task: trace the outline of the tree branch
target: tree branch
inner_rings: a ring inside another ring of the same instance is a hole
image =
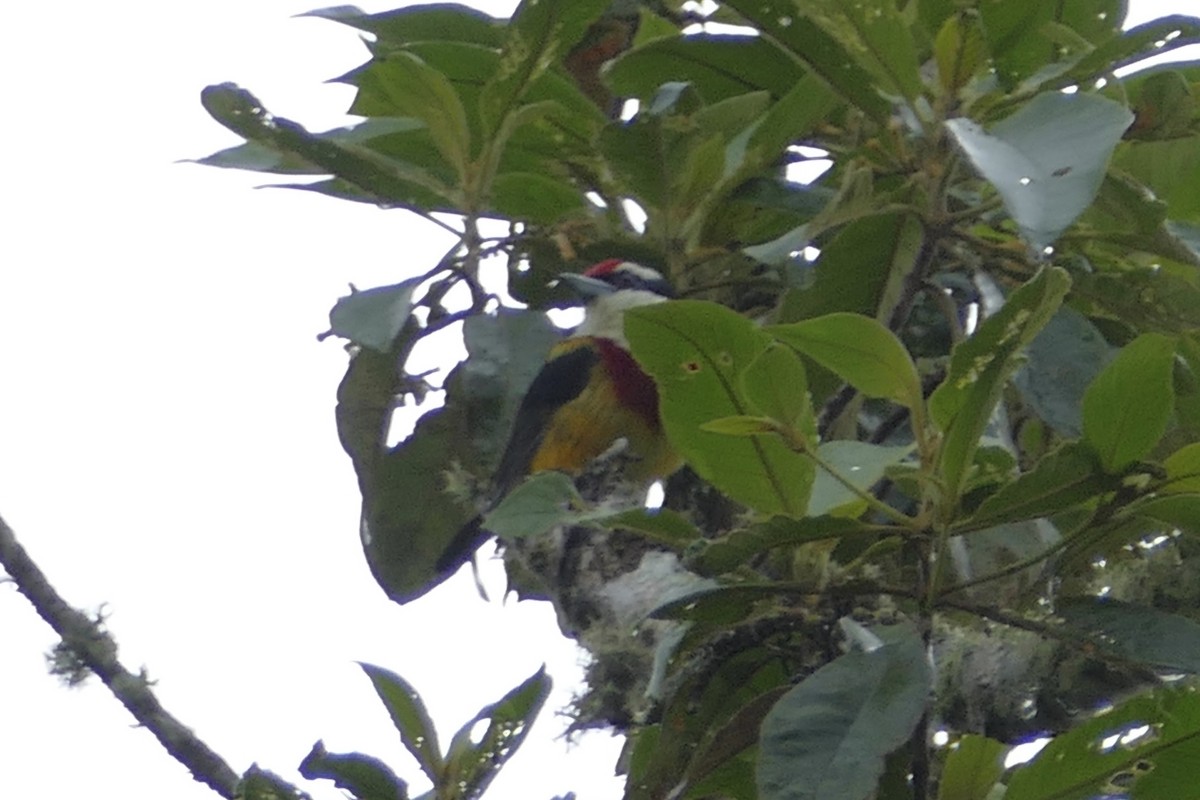
[[[52,627],[79,662],[97,675],[143,727],[147,728],[159,741],[171,756],[188,768],[196,780],[207,785],[224,798],[233,799],[239,782],[237,773],[189,729],[163,708],[144,676],[131,673],[117,660],[117,643],[100,623],[69,605],[57,592],[17,540],[15,534],[4,520],[0,517],[0,563],[18,589],[32,604],[39,615]]]

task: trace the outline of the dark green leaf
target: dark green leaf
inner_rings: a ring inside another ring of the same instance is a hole
[[[339,392],[338,423],[344,444],[354,460],[363,497],[363,543],[373,575],[391,598],[402,604],[422,595],[470,557],[470,552],[447,553],[447,549],[461,544],[460,535],[477,514],[471,499],[474,483],[486,484],[505,443],[517,405],[539,368],[550,345],[561,336],[539,312],[509,312],[471,317],[463,328],[469,356],[446,380],[446,406],[421,417],[413,434],[394,448],[385,447],[392,406],[404,387],[398,376],[397,354],[383,355],[364,349],[356,355]]]
[[[718,539],[706,541],[699,550],[688,556],[688,567],[699,574],[713,576],[728,573],[760,554],[779,547],[793,547],[827,539],[848,536],[878,535],[884,529],[844,517],[818,516],[799,519],[775,517],[769,521],[731,532]]]
[[[1163,463],[1167,478],[1167,482],[1160,491],[1166,494],[1191,493],[1200,493],[1200,443],[1191,443],[1177,450],[1165,459]]]
[[[792,0],[727,0],[726,5],[740,13],[772,41],[822,79],[846,100],[878,121],[886,121],[891,109],[887,101],[878,93],[871,73],[839,42],[811,20],[802,15]]]
[[[833,312],[847,311],[873,316],[894,292],[896,278],[910,273],[921,248],[924,237],[923,229],[918,219],[906,214],[872,214],[848,224],[823,248],[815,266],[815,278],[812,287],[788,295],[780,312],[782,321],[802,320]],[[807,238],[791,247],[797,250],[807,244]]]
[[[1132,797],[1156,798],[1187,797],[1195,786],[1196,764],[1200,763],[1200,694],[1189,688],[1163,689],[1144,694],[1103,713],[1053,740],[1031,763],[1017,769],[1010,780],[1005,800],[1046,800],[1110,795],[1114,779],[1120,776],[1120,790]]]
[[[767,332],[838,375],[867,396],[888,398],[909,408],[917,408],[923,403],[920,379],[907,351],[894,334],[874,319],[853,313],[834,313],[801,322],[765,327]]]
[[[1052,244],[1093,201],[1104,177],[1112,151],[1133,120],[1132,114],[1120,104],[1096,95],[1049,92],[1041,94],[987,132],[966,118],[950,119],[946,124],[980,173],[998,189],[1007,210],[1033,248],[1040,251]]]
[[[657,39],[630,50],[615,60],[606,72],[606,80],[618,95],[646,100],[663,84],[672,81],[688,81],[709,103],[749,92],[767,90],[776,98],[783,96],[803,74],[803,70],[780,50],[761,38],[738,35],[699,35]]]
[[[871,795],[883,770],[886,756],[905,742],[925,710],[932,681],[925,648],[915,632],[904,626],[874,630],[885,643],[870,652],[855,650],[824,666],[787,693],[769,712],[762,725],[757,778],[760,800],[860,800]]]
[[[872,73],[882,94],[904,98],[911,103],[922,94],[918,55],[906,18],[898,10],[894,0],[878,0],[874,2],[848,3],[837,0],[819,0],[807,4],[806,14],[810,19],[854,55],[856,64]]]
[[[286,156],[290,154],[343,179],[376,197],[379,203],[412,206],[419,200],[425,202],[435,197],[452,206],[455,194],[451,188],[420,165],[388,158],[360,144],[337,142],[315,136],[296,123],[269,114],[254,96],[232,84],[208,86],[202,93],[203,106],[216,120],[245,138],[264,144]]]
[[[240,800],[311,800],[310,795],[297,789],[291,784],[270,771],[264,770],[256,764],[252,764],[238,783],[235,796]]]
[[[369,71],[360,75],[360,90],[370,91],[386,116],[407,117],[421,120],[428,128],[433,142],[442,156],[464,183],[472,153],[471,133],[463,102],[445,74],[427,64],[413,53],[400,51],[372,63]]]
[[[955,346],[946,378],[930,397],[928,403],[931,416],[944,433],[940,469],[947,490],[951,497],[957,497],[971,465],[974,453],[1009,376],[1017,366],[1019,355],[1056,312],[1070,284],[1067,274],[1059,268],[1046,268],[1011,294],[998,312],[983,322],[972,336]]]
[[[1027,360],[1014,374],[1014,384],[1020,392],[1022,398],[1037,415],[1060,435],[1077,439],[1082,433],[1082,398],[1087,387],[1113,356],[1114,350],[1091,321],[1073,308],[1061,307],[1027,348]]]
[[[424,278],[414,278],[394,285],[356,291],[339,299],[330,312],[330,333],[382,353],[390,352],[397,337],[411,314],[413,292],[423,282]]]
[[[1101,75],[1109,75],[1122,67],[1190,45],[1200,42],[1200,19],[1183,15],[1168,15],[1125,30],[1120,36],[1109,39],[1079,59],[1056,83],[1064,86],[1085,81]],[[1124,80],[1137,80],[1133,75]]]
[[[724,417],[748,415],[749,403],[739,388],[738,375],[769,346],[770,338],[748,320],[723,306],[697,301],[675,301],[627,311],[625,326],[635,358],[655,380],[660,393],[660,409],[668,438],[697,473],[741,502],[765,513],[803,514],[813,479],[813,466],[776,437],[731,438],[700,429],[704,423]]]
[[[1148,454],[1165,432],[1173,407],[1172,369],[1175,356],[1175,340],[1160,334],[1147,333],[1142,335],[1123,348],[1087,389],[1083,399],[1083,437],[1098,453],[1102,466],[1111,473],[1117,473]]]
[[[754,605],[763,599],[784,594],[796,594],[796,588],[782,583],[759,583],[715,587],[698,591],[679,598],[654,609],[649,616],[655,619],[687,620],[728,627],[749,616]]]
[[[510,219],[531,221],[537,224],[550,225],[566,216],[586,208],[588,204],[579,189],[567,182],[555,179],[544,174],[524,173],[502,173],[494,179],[491,189],[492,205],[497,212]]]
[[[1130,511],[1143,521],[1149,520],[1166,529],[1177,529],[1195,535],[1200,534],[1200,493],[1180,493],[1166,495],[1145,500],[1132,507]],[[1148,534],[1153,531],[1143,531]]]
[[[1167,204],[1167,213],[1171,218],[1195,223],[1200,222],[1200,198],[1194,189],[1200,182],[1200,159],[1195,155],[1200,148],[1200,134],[1187,137],[1158,141],[1139,141],[1123,143],[1113,155],[1113,166],[1132,176],[1153,190],[1155,196]]]
[[[314,10],[301,15],[333,20],[376,35],[382,40],[397,45],[429,40],[468,42],[497,48],[503,40],[503,28],[499,21],[480,11],[457,3],[438,3],[429,5],[409,7],[373,14],[369,14],[354,6],[340,6]]]
[[[689,762],[685,781],[690,790],[683,797],[707,797],[711,795],[736,800],[756,800],[754,789],[754,752],[748,749],[757,742],[762,720],[768,711],[789,688],[785,685],[773,688],[757,696],[736,712],[724,724],[712,731],[704,746]]]
[[[951,94],[956,93],[972,79],[987,63],[984,38],[977,16],[967,13],[957,13],[947,18],[937,34],[934,45],[934,54],[938,70],[938,76],[943,90]]]
[[[457,785],[461,798],[476,798],[482,795],[503,766],[519,748],[550,693],[552,684],[543,667],[496,703],[486,707],[456,733],[447,758],[447,785]],[[488,726],[476,745],[471,739],[478,723],[488,720]]]
[[[407,784],[379,759],[358,753],[346,754],[329,753],[319,740],[299,766],[300,775],[309,780],[325,779],[333,781],[338,788],[347,791],[357,800],[408,800]]]
[[[1120,29],[1124,13],[1124,3],[1119,0],[1090,0],[1052,4],[1033,0],[1006,0],[1002,2],[983,3],[979,7],[985,35],[1001,84],[1009,89],[1025,78],[1035,75],[1054,62],[1065,62],[1062,69],[1092,49],[1090,45],[1112,39]],[[1072,32],[1070,36],[1053,36],[1055,23]]]
[[[498,69],[483,88],[479,109],[490,133],[498,131],[505,117],[517,108],[536,81],[553,65],[559,63],[569,50],[584,34],[588,27],[609,5],[609,0],[574,0],[570,3],[523,0],[515,11],[507,29]]]
[[[694,524],[679,513],[670,509],[661,508],[652,510],[648,509],[633,509],[609,516],[596,518],[593,522],[601,527],[633,530],[643,535],[648,540],[679,550],[701,538],[701,534]]]
[[[1186,617],[1107,598],[1082,597],[1062,600],[1057,604],[1056,614],[1064,619],[1067,626],[1091,640],[1095,647],[1133,661],[1171,672],[1200,673],[1200,624]]]
[[[443,761],[434,724],[415,688],[398,675],[380,667],[364,663],[360,663],[392,720],[405,747],[416,760],[427,777],[436,784],[443,768]]]
[[[1077,274],[1073,288],[1073,294],[1092,301],[1102,310],[1139,330],[1149,330],[1173,335],[1191,328],[1200,327],[1200,290],[1192,283],[1163,269],[1145,269],[1139,268],[1117,272]]]
[[[1007,747],[1001,742],[974,734],[967,734],[958,741],[947,757],[940,779],[938,800],[987,800],[1004,772],[1004,757]]]
[[[1057,451],[1039,461],[1032,469],[1005,485],[984,501],[968,523],[973,528],[1048,516],[1092,499],[1115,488],[1104,474],[1094,452],[1088,447],[1079,443],[1069,442]]]

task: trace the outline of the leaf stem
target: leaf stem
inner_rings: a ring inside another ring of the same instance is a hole
[[[853,483],[828,462],[820,457],[817,453],[806,448],[798,448],[801,453],[806,456],[838,482],[857,497],[868,504],[868,507],[910,531],[917,528],[917,520],[892,507]]]

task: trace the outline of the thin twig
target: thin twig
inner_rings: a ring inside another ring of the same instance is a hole
[[[239,781],[238,774],[186,726],[164,709],[150,688],[146,677],[129,672],[117,659],[117,642],[98,623],[68,604],[57,592],[17,540],[12,528],[0,517],[0,563],[18,589],[31,603],[39,615],[50,625],[80,662],[97,675],[143,727],[147,728],[159,741],[170,755],[186,767],[196,780],[207,785],[224,798],[234,799]]]

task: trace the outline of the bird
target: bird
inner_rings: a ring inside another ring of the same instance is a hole
[[[675,295],[669,283],[657,270],[629,261],[613,258],[598,262],[580,274],[568,273],[559,277],[586,299],[584,321],[566,338],[555,345],[523,397],[512,424],[510,434],[492,477],[492,508],[530,474],[553,470],[576,476],[621,439],[625,439],[631,480],[651,480],[673,474],[683,463],[663,432],[656,385],[632,357],[624,331],[624,313],[630,309],[664,302]],[[466,562],[489,535],[482,527],[481,515],[465,525],[448,545],[438,563],[439,572],[451,571]]]

